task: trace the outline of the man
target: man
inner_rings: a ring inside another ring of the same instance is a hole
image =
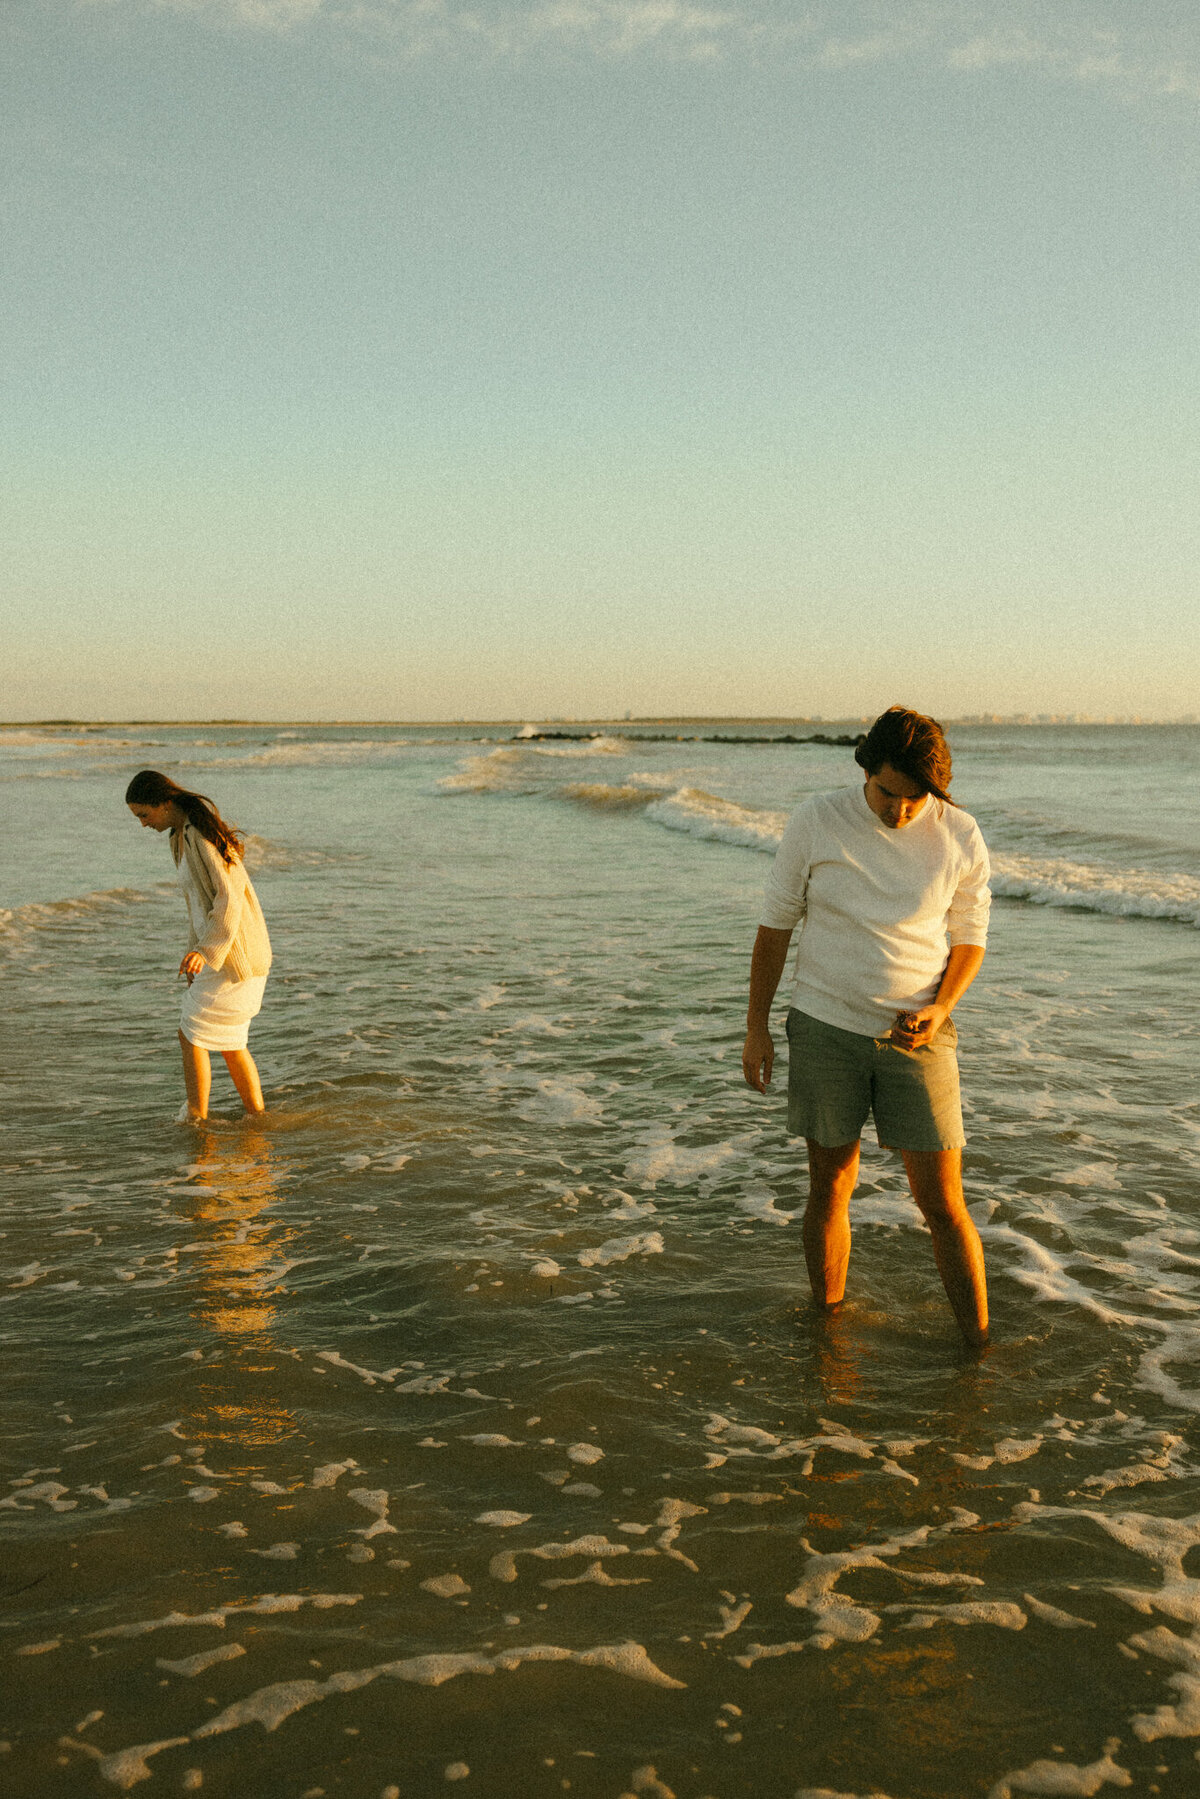
[[[768,1020],[794,928],[801,923],[787,1031],[789,1042],[788,1126],[807,1143],[810,1189],[803,1225],[804,1256],[815,1301],[830,1308],[843,1298],[850,1247],[849,1204],[857,1177],[862,1126],[873,1111],[880,1144],[901,1153],[915,1201],[930,1229],[938,1269],[963,1336],[976,1348],[986,1343],[988,1319],[984,1262],[979,1236],[964,1204],[961,1179],[962,1122],[952,1012],[983,963],[990,903],[988,854],[976,822],[949,799],[952,758],[937,722],[895,705],[877,720],[854,754],[866,777],[864,784],[814,795],[797,809],[785,830],[768,884],[753,956],[743,1071],[748,1084],[765,1094],[775,1058]]]

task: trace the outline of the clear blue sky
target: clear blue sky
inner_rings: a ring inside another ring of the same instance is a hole
[[[783,5],[780,0],[512,0],[14,0],[3,10],[0,415],[4,716],[450,717],[675,712],[858,715],[900,698],[936,712],[1079,711],[1167,716],[1200,710],[1200,14],[1171,0]]]

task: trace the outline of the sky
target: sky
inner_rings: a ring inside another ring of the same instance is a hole
[[[472,718],[678,715],[864,716],[896,700],[939,714],[1070,712],[1167,717],[1200,712],[1200,14],[1174,0],[879,0],[138,0],[9,0],[0,17],[0,718]]]

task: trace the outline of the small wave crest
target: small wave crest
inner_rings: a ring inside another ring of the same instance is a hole
[[[1126,869],[1122,870],[1058,859],[1045,859],[1013,854],[998,854],[993,859],[992,889],[995,894],[1054,907],[1080,909],[1117,916],[1170,919],[1200,928],[1200,879],[1187,875]]]
[[[787,821],[787,814],[744,806],[696,788],[681,788],[674,793],[650,804],[645,815],[656,824],[706,840],[715,840],[772,854],[777,847]]]
[[[654,825],[704,840],[720,842],[766,854],[775,853],[788,820],[787,812],[745,805],[697,787],[679,786],[666,793],[664,777],[632,773],[620,782],[549,782],[531,758],[551,753],[578,753],[575,746],[564,752],[523,744],[505,746],[468,758],[437,785],[447,792],[540,794],[601,812],[638,811]],[[1080,861],[1010,852],[993,854],[992,891],[998,896],[1059,908],[1084,910],[1114,916],[1172,920],[1200,929],[1200,877],[1179,872],[1114,867]],[[595,744],[578,746],[590,754]]]
[[[580,804],[602,810],[629,810],[647,806],[653,800],[653,793],[633,784],[614,785],[598,783],[570,783],[561,790],[563,797]]]
[[[627,755],[630,746],[620,738],[598,737],[578,743],[566,745],[562,744],[549,745],[538,743],[527,746],[532,753],[546,758],[581,758],[599,755]]]
[[[149,902],[173,890],[173,883],[163,882],[148,890],[131,888],[115,888],[52,901],[32,902],[12,909],[0,909],[0,940],[15,938],[36,929],[84,920],[112,910]]]
[[[517,792],[530,789],[529,783],[523,783],[513,778],[522,759],[523,751],[509,747],[500,747],[489,752],[466,757],[454,772],[441,778],[436,784],[440,791],[451,793]]]
[[[412,741],[408,736],[380,740],[300,740],[276,741],[245,753],[205,759],[204,766],[269,767],[343,767],[390,760],[397,750],[409,747]]]
[[[571,745],[548,745],[524,742],[500,746],[487,752],[466,756],[454,772],[438,780],[437,787],[446,793],[529,793],[546,792],[555,797],[564,797],[564,789],[556,787],[553,773],[545,764],[566,758],[573,761],[595,757],[628,754],[628,746],[617,739],[598,738]],[[578,783],[565,790],[565,797],[578,798],[601,792],[603,784]],[[646,777],[633,776],[628,785],[639,785]]]
[[[297,847],[279,843],[248,832],[244,838],[244,860],[246,868],[252,873],[263,871],[274,872],[285,872],[293,869],[322,867],[363,860],[362,854],[344,852],[336,856],[330,852],[314,848]]]

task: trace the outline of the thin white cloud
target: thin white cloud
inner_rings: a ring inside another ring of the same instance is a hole
[[[969,71],[980,71],[1016,63],[1034,63],[1045,60],[1047,53],[1046,46],[1029,37],[1025,32],[1017,30],[1004,33],[993,33],[974,37],[951,48],[945,58],[949,67]]]
[[[835,73],[891,62],[944,70],[967,78],[1022,69],[1044,78],[1108,88],[1125,98],[1154,95],[1200,99],[1200,14],[1176,10],[1169,0],[1088,0],[1051,7],[1017,0],[815,0],[807,7],[792,0],[731,0],[731,4],[704,4],[697,0],[48,0],[52,4],[186,15],[226,30],[285,35],[314,34],[365,39],[408,60],[449,53],[520,59],[551,51],[620,60],[651,55],[707,61],[756,56]]]

